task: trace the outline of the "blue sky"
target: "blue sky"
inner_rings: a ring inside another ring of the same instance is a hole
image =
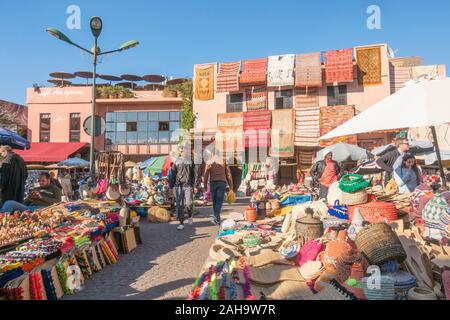
[[[24,104],[26,100],[25,90],[34,83],[47,84],[48,74],[53,71],[65,71],[72,72],[91,69],[91,60],[77,49],[61,42],[50,36],[44,31],[46,27],[57,27],[74,41],[88,48],[92,48],[92,36],[89,29],[90,16],[102,16],[104,29],[100,39],[100,46],[104,51],[118,47],[123,42],[130,39],[138,39],[142,44],[137,48],[104,58],[98,69],[99,73],[118,75],[128,73],[140,75],[158,73],[177,77],[191,76],[194,63],[229,61],[289,53],[303,53],[345,48],[374,43],[387,43],[397,52],[397,56],[420,55],[427,64],[447,64],[450,68],[450,0],[412,0],[331,0],[315,1],[293,0],[229,0],[225,1],[203,0],[174,0],[170,1],[138,0],[119,1],[93,0],[18,0],[14,1],[0,1],[0,37],[2,45],[0,52],[0,99]],[[381,30],[370,30],[366,27],[367,7],[373,3],[381,8]],[[66,12],[69,5],[78,5],[81,10],[81,30],[69,30],[65,24],[69,16]]]

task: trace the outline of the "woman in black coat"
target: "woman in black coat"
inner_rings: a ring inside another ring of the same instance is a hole
[[[0,179],[1,201],[2,206],[5,201],[13,200],[23,204],[25,190],[25,186],[26,180],[28,176],[28,172],[24,160],[18,155],[12,152],[12,149],[8,146],[0,146],[0,156],[4,158],[1,168]]]

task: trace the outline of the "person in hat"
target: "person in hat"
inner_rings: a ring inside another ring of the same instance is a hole
[[[188,146],[182,146],[180,149],[180,156],[174,162],[170,171],[169,181],[170,187],[174,189],[176,202],[177,213],[178,219],[180,223],[176,230],[182,230],[185,228],[184,223],[184,215],[186,210],[188,214],[188,224],[193,225],[193,207],[195,176],[195,167]]]
[[[13,152],[11,147],[5,145],[0,147],[0,156],[3,160],[1,165],[0,184],[2,206],[7,201],[11,200],[19,203],[23,203],[25,192],[25,186],[28,173],[25,162],[20,156]]]
[[[328,190],[331,185],[332,184],[340,179],[343,174],[343,171],[341,167],[337,162],[332,159],[332,151],[326,148],[324,152],[324,159],[316,162],[310,170],[310,174],[313,180],[313,185],[319,189],[319,198],[323,199],[327,199]]]

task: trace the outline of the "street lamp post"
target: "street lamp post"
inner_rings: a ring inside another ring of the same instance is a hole
[[[93,49],[91,50],[86,49],[70,40],[64,33],[54,28],[47,28],[46,31],[51,35],[60,40],[78,48],[93,56],[93,73],[92,96],[91,124],[90,155],[90,172],[93,176],[95,172],[94,148],[95,138],[95,121],[96,99],[96,78],[97,60],[99,56],[127,50],[137,46],[139,42],[135,40],[131,40],[122,44],[118,49],[104,52],[100,52],[98,45],[98,39],[101,33],[103,26],[102,18],[94,17],[90,19],[90,28],[95,40]]]

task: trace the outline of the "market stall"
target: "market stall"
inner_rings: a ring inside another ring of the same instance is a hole
[[[450,248],[447,243],[450,236],[450,194],[435,194],[429,190],[418,190],[414,194],[403,196],[388,194],[382,189],[369,187],[369,182],[359,175],[346,175],[331,188],[328,201],[314,201],[308,191],[300,186],[274,191],[262,190],[253,196],[255,200],[271,199],[271,215],[259,216],[249,208],[243,213],[232,213],[224,220],[204,266],[194,283],[187,299],[198,300],[274,299],[315,300],[431,300],[450,299],[450,274],[446,269],[450,268]],[[374,268],[378,273],[378,287],[372,286]]]
[[[20,214],[0,214],[0,299],[19,300],[55,300],[60,299],[65,295],[71,295],[83,290],[84,283],[94,274],[111,265],[116,263],[122,253],[127,253],[135,249],[141,242],[139,228],[139,217],[131,215],[129,210],[118,206],[116,202],[104,202],[92,200],[57,204],[33,213],[27,212]]]

